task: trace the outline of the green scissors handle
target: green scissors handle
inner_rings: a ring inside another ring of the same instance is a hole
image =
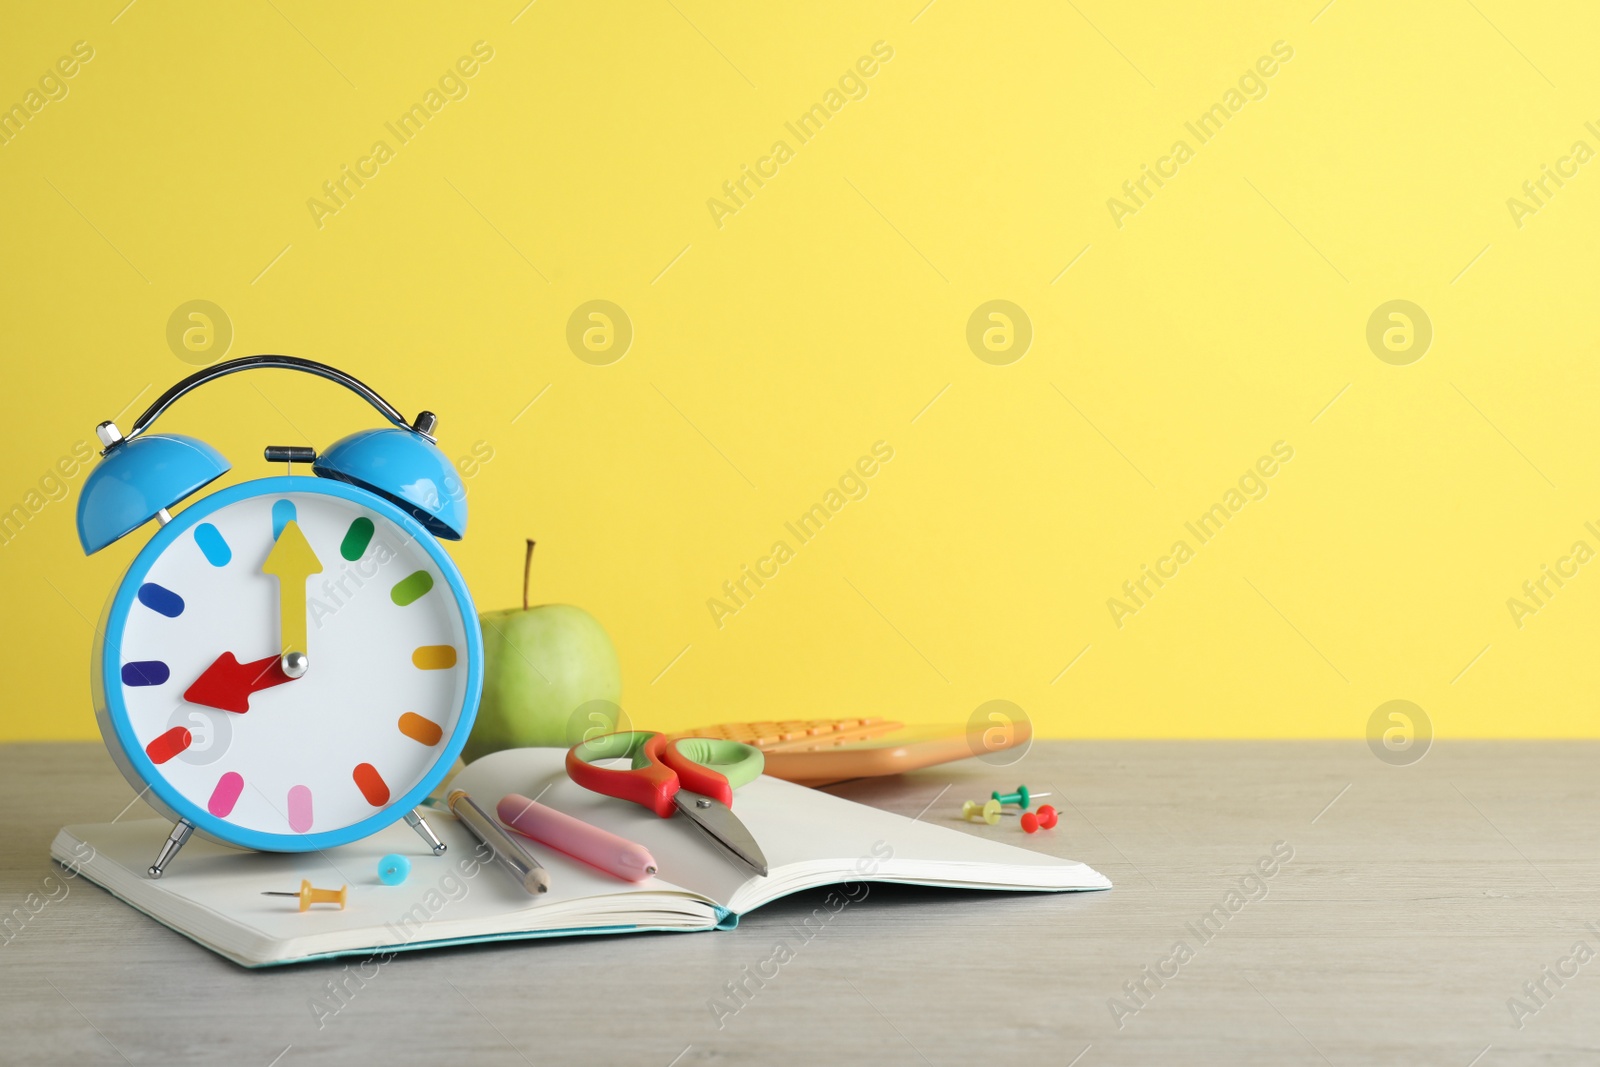
[[[699,766],[711,768],[720,773],[732,789],[737,789],[759,778],[764,769],[764,756],[761,750],[753,746],[730,740],[690,737],[668,743],[666,761],[670,767],[675,763],[669,758],[674,753]]]

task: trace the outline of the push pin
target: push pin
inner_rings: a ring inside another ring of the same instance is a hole
[[[1003,805],[1016,805],[1025,810],[1029,807],[1032,799],[1053,795],[1049,793],[1031,793],[1025,785],[1020,785],[1014,793],[1003,794],[997,791],[991,793],[991,798]]]
[[[396,886],[404,883],[409,875],[411,868],[410,860],[406,857],[398,854],[389,854],[381,858],[378,865],[378,877],[381,883],[387,886]]]
[[[962,818],[969,821],[977,816],[990,825],[994,825],[998,823],[1002,815],[1014,815],[1018,813],[1003,811],[999,802],[993,799],[985,802],[967,801],[963,803],[962,812]]]
[[[309,881],[303,879],[299,892],[275,891],[263,891],[262,895],[297,897],[299,901],[299,911],[306,912],[312,904],[322,903],[335,904],[342,910],[346,907],[347,886],[341,886],[338,890],[313,888]]]
[[[1042,828],[1047,829],[1055,827],[1058,822],[1058,812],[1051,805],[1042,805],[1037,812],[1023,812],[1020,820],[1023,831],[1031,834]]]

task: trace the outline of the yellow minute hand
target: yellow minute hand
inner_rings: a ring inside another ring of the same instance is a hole
[[[262,573],[277,577],[279,590],[280,656],[287,657],[290,652],[308,653],[306,580],[312,575],[322,571],[321,563],[296,522],[290,519],[284,526],[262,566]]]

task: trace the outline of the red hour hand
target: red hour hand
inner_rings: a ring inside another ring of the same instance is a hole
[[[291,681],[290,677],[283,673],[279,656],[270,656],[263,659],[241,664],[231,652],[223,652],[184,693],[184,700],[200,705],[242,714],[249,710],[249,696],[257,691]]]

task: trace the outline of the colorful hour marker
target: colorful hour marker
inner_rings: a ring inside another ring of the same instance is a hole
[[[223,567],[231,561],[232,555],[231,549],[218,529],[212,523],[202,523],[195,528],[193,536],[198,546],[209,563],[215,567]]]
[[[373,522],[365,517],[360,517],[352,521],[341,543],[340,552],[344,559],[352,562],[360,559],[366,550],[373,536],[375,528]]]
[[[389,788],[375,767],[369,763],[363,763],[356,766],[353,771],[353,779],[368,803],[376,807],[380,807],[388,803],[390,796]]]
[[[163,764],[189,747],[193,740],[191,732],[184,726],[175,726],[151,741],[146,747],[145,753],[154,764]]]
[[[218,781],[208,802],[208,811],[214,816],[222,818],[230,814],[242,793],[244,781],[241,775],[235,772],[226,772]]]
[[[288,806],[288,819],[291,829],[298,833],[304,833],[310,830],[313,823],[312,791],[306,786],[297,784],[289,790],[287,798]]]
[[[430,591],[433,586],[432,576],[425,570],[418,570],[396,583],[391,590],[391,599],[397,606],[406,606],[414,602]]]
[[[272,511],[273,536],[274,540],[278,538],[287,524],[297,519],[297,510],[294,503],[286,499],[280,499],[273,504]]]
[[[436,745],[442,738],[442,727],[437,723],[421,715],[408,711],[399,718],[398,725],[402,734],[424,745],[431,746]]]
[[[137,687],[163,685],[170,677],[170,668],[165,662],[157,660],[135,661],[124,664],[121,669],[121,677],[124,685]]]
[[[162,615],[174,619],[183,613],[185,605],[182,597],[157,583],[147,582],[141,585],[137,593],[137,598],[141,603]]]
[[[417,647],[412,654],[413,664],[420,669],[426,670],[447,669],[455,666],[457,659],[455,647],[448,645],[431,645]]]

